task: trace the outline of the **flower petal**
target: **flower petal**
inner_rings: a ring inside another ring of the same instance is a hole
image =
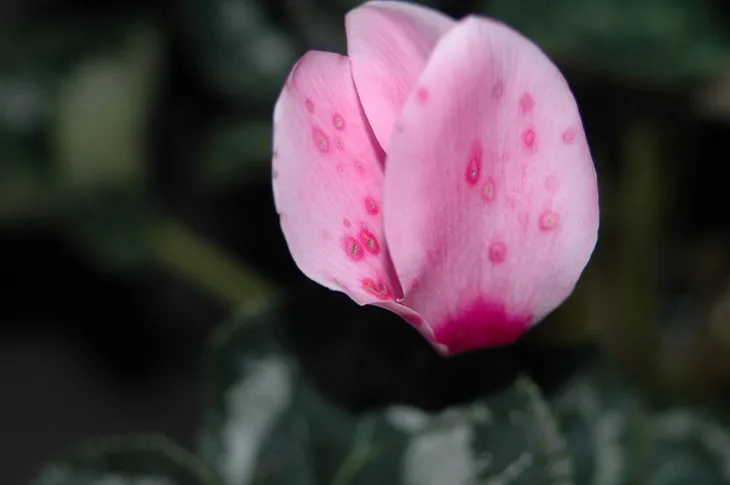
[[[384,192],[385,235],[405,296],[402,303],[420,314],[433,332],[433,341],[446,347],[449,354],[511,343],[569,297],[596,244],[599,219],[596,176],[577,107],[569,87],[555,66],[533,43],[505,25],[483,18],[469,17],[445,35],[439,43],[398,120],[388,155]]]
[[[370,1],[350,11],[346,16],[348,55],[352,61],[353,74],[359,96],[374,133],[382,148],[387,152],[394,123],[406,99],[426,64],[429,56],[439,38],[455,25],[455,21],[440,12],[408,2],[392,1]]]
[[[275,203],[280,216],[282,229],[294,261],[306,276],[328,288],[343,291],[360,304],[392,301],[401,296],[401,290],[394,273],[382,232],[381,200],[383,177],[383,153],[374,138],[357,99],[348,58],[336,54],[321,52],[308,52],[294,67],[276,104],[274,115],[273,187]]]

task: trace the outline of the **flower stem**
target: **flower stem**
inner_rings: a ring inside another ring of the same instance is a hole
[[[270,283],[239,261],[235,261],[188,228],[178,222],[162,219],[155,226],[152,236],[153,253],[157,262],[185,277],[233,307],[259,303],[270,298],[275,292]]]

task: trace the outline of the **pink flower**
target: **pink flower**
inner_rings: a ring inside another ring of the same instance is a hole
[[[457,22],[436,11],[405,2],[371,0],[346,15],[348,56],[311,50],[293,68],[274,111],[273,189],[281,226],[294,260],[305,276],[331,289],[344,292],[360,305],[374,304],[399,314],[421,332],[443,355],[512,343],[569,297],[593,251],[597,237],[599,214],[596,175],[574,97],[560,72],[537,46],[507,26],[486,18],[471,16]]]

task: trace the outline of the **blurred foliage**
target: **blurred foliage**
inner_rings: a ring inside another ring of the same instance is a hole
[[[146,236],[152,222],[144,175],[145,147],[145,124],[150,107],[150,99],[156,92],[160,47],[159,33],[150,28],[139,28],[131,32],[128,40],[119,51],[83,62],[65,79],[59,90],[55,124],[56,151],[58,160],[58,189],[65,208],[67,227],[102,263],[115,267],[132,264],[144,259],[150,251]]]
[[[397,405],[355,416],[321,395],[283,343],[280,304],[249,307],[215,333],[206,360],[206,411],[201,436],[200,454],[203,462],[167,443],[141,438],[86,446],[46,468],[36,485],[61,485],[121,476],[115,483],[133,483],[132,477],[161,478],[163,483],[178,484],[377,484],[440,485],[447,483],[524,484],[680,484],[692,480],[705,484],[722,484],[730,480],[730,431],[724,423],[691,408],[648,408],[603,363],[596,363],[569,381],[564,390],[547,399],[532,381],[523,377],[498,395],[431,414],[408,406]]]
[[[255,0],[180,0],[180,10],[191,54],[209,83],[224,95],[243,104],[260,103],[268,107],[271,99],[277,95],[283,80],[298,56],[292,39],[273,23],[267,11],[266,4]]]
[[[345,297],[308,284],[295,267],[282,240],[270,193],[271,108],[295,59],[310,48],[346,52],[343,14],[361,2],[353,0],[177,0],[143,7],[136,4],[104,9],[69,3],[67,14],[51,17],[18,3],[0,23],[0,233],[11,238],[42,225],[74,248],[101,274],[147,281],[151,275],[172,275],[192,283],[198,292],[212,295],[235,317],[215,331],[206,361],[206,407],[197,457],[160,438],[146,436],[103,440],[75,449],[43,469],[37,485],[164,483],[186,485],[405,483],[423,485],[490,483],[621,484],[730,483],[728,415],[722,411],[730,386],[730,222],[723,169],[730,124],[730,9],[723,1],[539,0],[423,1],[455,17],[478,12],[503,20],[537,42],[559,65],[576,94],[599,175],[602,217],[598,249],[571,299],[516,345],[443,360],[399,319],[376,308],[360,308]],[[187,297],[162,284],[148,284],[154,301],[167,300],[184,309],[174,317],[197,311]]]
[[[155,436],[139,436],[137,437],[111,437],[82,445],[54,463],[47,466],[36,481],[38,485],[134,485],[149,484],[190,485],[216,485],[210,471],[196,461],[195,457],[175,444],[164,438]]]
[[[563,62],[579,63],[581,67],[636,82],[650,82],[658,84],[672,84],[699,80],[715,75],[727,65],[730,54],[730,32],[720,19],[715,5],[707,1],[689,2],[682,0],[588,0],[490,0],[488,10],[491,14],[511,25],[531,38],[543,48]]]
[[[206,160],[206,168],[200,175],[200,182],[206,186],[207,190],[219,190],[228,188],[231,184],[238,183],[243,180],[268,176],[270,172],[271,138],[271,123],[263,121],[246,122],[244,119],[224,122],[212,132],[206,141],[202,159]]]

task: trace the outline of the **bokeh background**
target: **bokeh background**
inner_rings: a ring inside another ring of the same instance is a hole
[[[472,11],[497,17],[531,37],[557,62],[575,92],[599,176],[603,212],[598,248],[574,295],[537,330],[513,347],[442,360],[408,326],[374,309],[359,309],[346,298],[310,284],[294,267],[279,229],[270,188],[271,122],[273,103],[293,62],[309,48],[345,52],[343,13],[360,2],[353,0],[3,0],[0,4],[0,266],[3,283],[0,306],[0,482],[10,485],[25,483],[45,461],[75,442],[105,433],[161,431],[190,448],[195,442],[202,398],[201,356],[208,334],[242,304],[276,292],[287,292],[293,302],[290,333],[304,365],[323,392],[354,411],[402,401],[433,410],[502,387],[526,370],[548,392],[599,350],[639,391],[657,399],[723,406],[730,389],[730,204],[728,200],[730,120],[730,4],[722,0],[432,0],[423,2],[458,18]]]

